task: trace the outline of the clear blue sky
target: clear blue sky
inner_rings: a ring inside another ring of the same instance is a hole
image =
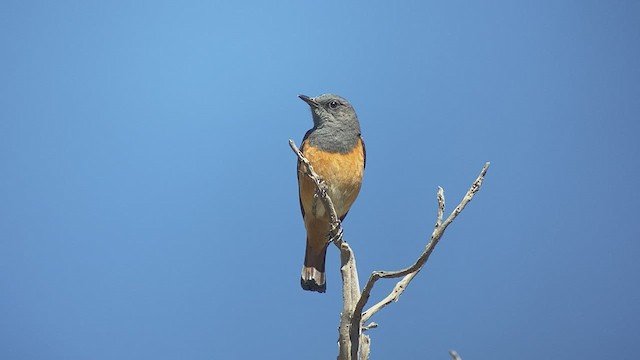
[[[332,92],[350,99],[358,112],[367,146],[368,160],[362,192],[345,223],[345,235],[354,248],[363,280],[373,270],[406,267],[423,249],[436,217],[435,187],[444,186],[450,211],[487,161],[493,162],[483,189],[448,231],[426,267],[400,299],[373,318],[381,327],[372,331],[372,359],[446,359],[448,349],[456,349],[464,359],[636,359],[640,351],[640,224],[637,219],[640,199],[640,4],[636,1],[446,1],[366,2],[318,1],[246,2],[230,1],[48,2],[4,0],[0,10],[0,359],[335,359],[340,303],[338,253],[334,247],[328,253],[328,290],[325,295],[301,291],[298,279],[304,253],[304,231],[298,205],[294,157],[286,142],[291,137],[298,143],[311,124],[310,110],[296,95]]]

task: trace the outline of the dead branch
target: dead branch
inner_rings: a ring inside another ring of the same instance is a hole
[[[491,163],[487,162],[476,179],[472,184],[460,203],[448,217],[444,222],[442,222],[445,206],[445,200],[443,188],[438,187],[437,197],[438,201],[438,208],[436,224],[432,233],[430,241],[423,252],[414,264],[405,269],[397,271],[377,271],[372,273],[368,281],[356,306],[353,319],[352,326],[358,321],[362,324],[368,320],[372,315],[393,301],[397,301],[408,285],[422,268],[426,262],[447,228],[463,210],[480,188],[490,164]],[[376,281],[382,278],[396,278],[403,277],[395,286],[389,295],[363,313],[359,320],[357,314],[361,313],[370,296],[371,291]]]
[[[458,353],[454,350],[450,350],[449,353],[453,360],[461,360],[461,358]]]
[[[429,242],[423,252],[414,264],[405,269],[397,271],[376,271],[372,273],[361,294],[354,253],[343,237],[342,225],[338,219],[332,201],[328,195],[327,186],[314,170],[312,166],[292,140],[288,143],[297,156],[302,165],[301,170],[314,181],[317,189],[317,195],[321,200],[328,214],[331,225],[330,240],[339,248],[341,255],[341,264],[343,307],[341,315],[339,331],[339,360],[347,360],[368,359],[370,351],[370,338],[363,331],[378,327],[376,323],[364,324],[374,314],[393,301],[397,301],[408,285],[423,267],[446,229],[472,199],[479,190],[490,163],[486,163],[477,179],[473,183],[460,203],[443,223],[445,204],[444,191],[440,186],[437,193],[438,207],[436,223]],[[397,278],[403,277],[395,286],[391,293],[367,310],[363,312],[364,307],[369,299],[373,287],[377,280],[384,278]],[[455,351],[451,351],[450,355],[456,359],[460,359]]]

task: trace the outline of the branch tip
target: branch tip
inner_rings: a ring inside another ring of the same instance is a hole
[[[352,320],[352,327],[356,326],[360,326],[370,318],[374,314],[392,302],[396,302],[406,289],[408,285],[421,269],[428,260],[432,252],[447,228],[471,200],[475,194],[479,190],[489,165],[488,161],[482,169],[478,178],[474,181],[464,197],[443,223],[445,203],[444,190],[439,186],[437,191],[438,205],[438,215],[436,223],[429,242],[422,253],[414,264],[402,270],[396,271],[374,271],[371,275],[362,292],[362,294],[356,306]],[[396,285],[389,295],[362,313],[361,312],[369,298],[373,287],[376,281],[382,278],[397,278],[403,277]]]
[[[453,360],[461,360],[461,358],[458,353],[454,350],[450,350],[449,353]]]

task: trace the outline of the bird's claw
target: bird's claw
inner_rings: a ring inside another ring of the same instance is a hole
[[[339,221],[338,224],[334,226],[334,228],[330,231],[329,236],[329,243],[333,243],[337,241],[342,239],[343,233],[343,229]]]

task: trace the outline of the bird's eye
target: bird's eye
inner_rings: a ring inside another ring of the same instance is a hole
[[[329,103],[329,107],[333,109],[337,108],[339,104],[337,101],[334,100]]]

